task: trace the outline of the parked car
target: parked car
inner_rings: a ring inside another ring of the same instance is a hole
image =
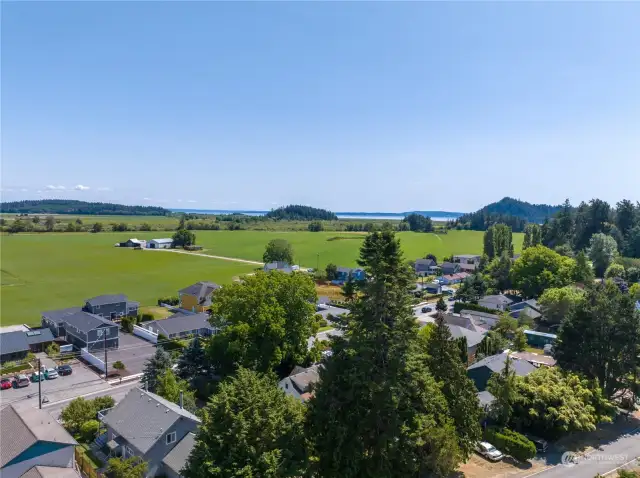
[[[58,367],[58,373],[60,376],[71,375],[72,373],[72,369],[71,365],[66,364]]]
[[[0,389],[5,390],[3,389],[8,389],[12,388],[12,380],[8,378],[4,378],[0,380]]]
[[[14,381],[16,388],[20,388],[29,386],[30,384],[29,378],[25,375],[23,374],[19,374],[14,377]]]
[[[476,445],[476,451],[481,455],[491,461],[499,461],[503,458],[503,454],[491,444],[487,442],[478,442]]]
[[[447,299],[449,302],[452,302],[456,300],[454,296],[452,296]]]
[[[49,368],[51,369],[46,369],[44,373],[46,379],[49,379],[47,380],[58,378],[58,373],[56,369],[54,368]]]
[[[422,313],[432,312],[433,309],[430,307],[424,307],[420,310],[422,310]]]
[[[548,442],[546,440],[530,435],[526,434],[528,435],[524,435],[532,442],[533,442],[536,447],[536,451],[539,453],[543,453],[547,451],[548,446]]]
[[[31,376],[31,381],[35,383],[45,379],[45,376],[43,372],[33,372]]]

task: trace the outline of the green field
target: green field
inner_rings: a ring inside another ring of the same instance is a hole
[[[145,305],[154,305],[158,297],[176,294],[177,290],[199,280],[209,280],[224,284],[231,282],[233,277],[254,270],[255,266],[216,259],[164,252],[138,251],[113,247],[114,243],[123,241],[132,236],[144,239],[167,237],[166,233],[158,232],[130,233],[84,233],[18,234],[1,236],[1,288],[0,325],[21,323],[38,324],[41,311],[81,305],[83,299],[102,294],[123,293]],[[261,261],[266,242],[274,238],[284,238],[293,245],[296,262],[302,266],[323,268],[329,261],[345,267],[355,265],[364,234],[340,232],[196,231],[197,243],[206,248],[203,253]],[[448,254],[482,253],[482,231],[451,231],[443,235],[404,232],[398,234],[407,259],[415,259],[431,252],[440,260]],[[520,251],[523,234],[514,234],[515,250]]]

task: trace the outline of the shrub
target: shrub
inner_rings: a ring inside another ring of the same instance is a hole
[[[454,303],[454,313],[458,313],[462,310],[472,310],[480,312],[484,312],[497,315],[497,310],[484,307],[476,304],[471,303],[459,302]]]
[[[98,421],[93,419],[85,422],[81,425],[80,430],[80,434],[83,441],[90,443],[95,439],[100,426]]]
[[[526,461],[532,458],[536,455],[536,449],[535,444],[523,435],[514,431],[505,428],[500,430],[495,428],[490,427],[485,430],[485,438],[503,452],[522,462]]]
[[[134,332],[133,331],[133,328],[134,322],[136,319],[132,317],[123,317],[120,324],[123,331],[130,333]]]
[[[154,318],[153,314],[149,313],[143,313],[142,315],[141,313],[140,320],[141,322],[152,321],[154,320]]]
[[[324,327],[328,326],[328,321],[325,319],[323,318],[318,321],[319,328],[320,327]]]
[[[179,297],[177,296],[169,296],[165,297],[162,297],[158,299],[158,305],[161,306],[164,302],[164,304],[173,305],[178,305],[180,301]]]
[[[46,348],[46,353],[49,357],[58,356],[60,353],[60,347],[57,343],[53,342]]]

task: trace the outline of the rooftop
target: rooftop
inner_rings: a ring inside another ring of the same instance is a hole
[[[482,257],[480,256],[482,255],[474,254],[463,254],[461,255],[455,255],[452,257],[456,258],[473,259]]]
[[[495,314],[491,314],[486,312],[472,310],[466,309],[464,309],[460,311],[461,315],[467,315],[474,316],[491,319],[498,320],[499,316]]]
[[[168,429],[179,420],[185,419],[200,423],[199,419],[191,413],[155,394],[139,389],[132,389],[103,419],[104,423],[114,430],[119,436],[123,438],[143,454],[149,451],[156,441],[161,438]]]
[[[25,332],[19,331],[13,331],[0,334],[0,354],[5,355],[20,352],[27,351],[30,349],[27,340]]]
[[[64,322],[83,332],[88,332],[102,325],[108,325],[112,326],[117,325],[111,321],[87,312],[81,311],[63,318]]]
[[[127,296],[123,294],[108,294],[106,295],[102,295],[91,298],[84,301],[88,303],[92,306],[97,306],[127,302]]]
[[[546,333],[537,331],[528,330],[524,330],[524,334],[545,337],[555,339],[557,338],[557,335],[555,334]]]
[[[485,390],[486,391],[478,392],[477,395],[480,405],[484,407],[489,406],[494,402],[495,398],[491,393]]]
[[[200,302],[202,302],[213,293],[213,292],[218,289],[222,287],[212,282],[206,281],[200,281],[196,283],[178,291],[180,295],[181,294],[191,295],[192,296],[197,297]]]
[[[0,409],[0,437],[11,437],[11,440],[4,439],[0,448],[0,468],[4,466],[23,452],[39,441],[50,442],[72,445],[78,444],[69,433],[47,412],[36,408],[26,407],[17,407],[13,405],[8,405]]]
[[[513,352],[511,356],[519,359],[524,360],[533,364],[540,364],[548,366],[553,366],[556,364],[556,360],[552,357],[548,355],[543,355],[530,352]]]
[[[59,323],[67,317],[82,311],[82,307],[72,307],[68,308],[43,312],[42,316],[47,318],[55,322],[55,323]]]
[[[467,329],[458,325],[447,324],[453,338],[455,339],[465,337],[467,341],[467,346],[468,348],[476,346],[484,339],[485,334],[477,331]]]
[[[188,458],[195,444],[195,433],[188,433],[164,458],[162,462],[173,471],[177,474],[179,474],[186,464]]]
[[[507,305],[508,305],[514,302],[513,301],[504,295],[501,294],[497,295],[492,295],[484,296],[480,301],[498,304]]]
[[[40,466],[34,466],[21,476],[21,478],[81,478],[81,475],[72,468],[62,467]]]
[[[165,319],[150,321],[142,324],[144,327],[151,326],[156,329],[168,337],[172,334],[178,334],[182,332],[188,332],[205,328],[214,329],[208,321],[209,315],[205,312],[201,313],[193,314],[177,313]]]
[[[158,239],[152,239],[151,241],[158,243],[173,243],[173,239],[169,238],[160,238]]]
[[[478,369],[476,368],[486,367],[495,373],[500,373],[504,368],[508,355],[505,351],[505,353],[498,354],[487,357],[469,366],[466,370]],[[528,362],[517,358],[511,358],[511,362],[513,369],[518,376],[524,376],[536,370],[534,366]]]
[[[318,366],[315,365],[308,368],[303,371],[289,377],[292,383],[300,394],[308,392],[310,385],[316,383],[319,379]]]
[[[35,329],[25,332],[26,340],[29,345],[32,345],[41,343],[54,341],[54,336],[49,328],[44,328],[40,329]]]

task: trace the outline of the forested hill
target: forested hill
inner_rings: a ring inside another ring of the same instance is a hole
[[[537,223],[541,223],[550,218],[561,209],[561,206],[553,206],[541,204],[534,204],[507,197],[499,201],[488,205],[473,213],[465,214],[456,220],[455,224],[461,228],[476,230],[485,230],[491,225],[497,223],[503,223],[511,226],[514,232],[523,231],[527,222]]]
[[[300,205],[289,205],[272,210],[265,215],[268,218],[283,220],[336,220],[339,218],[332,212],[327,210]]]
[[[30,200],[0,203],[0,211],[4,213],[31,214],[71,214],[94,215],[121,215],[144,216],[160,216],[171,215],[171,211],[161,207],[149,206],[134,206],[97,202],[88,202],[75,200],[55,199],[48,199],[44,200]]]

